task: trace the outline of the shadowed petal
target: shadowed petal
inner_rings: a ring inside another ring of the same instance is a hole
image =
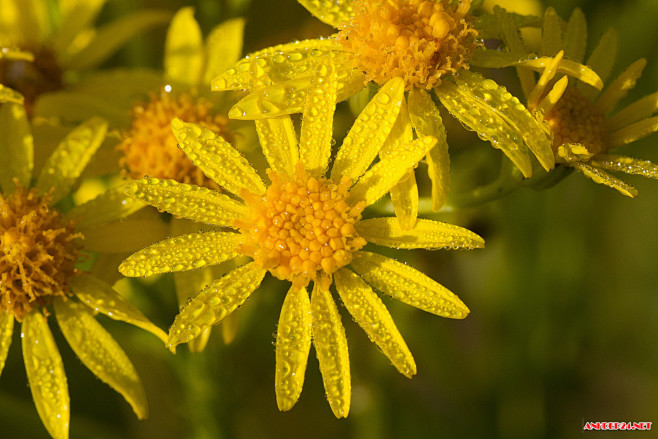
[[[615,189],[624,195],[633,198],[637,196],[637,191],[634,187],[615,177],[602,170],[588,164],[579,162],[575,162],[570,165],[587,177],[591,179],[595,182]]]
[[[0,106],[0,151],[0,189],[5,193],[12,193],[15,187],[13,179],[18,179],[18,183],[25,187],[29,186],[32,172],[34,156],[33,147],[33,140],[24,107],[14,103],[5,103]]]
[[[15,320],[13,314],[4,311],[0,311],[0,376],[4,367],[10,345],[11,345],[13,331],[14,321]]]
[[[294,175],[295,167],[299,159],[299,151],[296,133],[290,116],[286,116],[276,117],[278,118],[257,119],[255,123],[260,143],[269,165],[272,170],[277,173],[284,173],[291,176]]]
[[[235,18],[224,22],[215,27],[210,33],[207,38],[205,50],[205,56],[206,64],[203,79],[204,84],[209,84],[211,80],[237,62],[242,52],[244,38],[243,37],[245,22],[245,18]]]
[[[202,70],[204,66],[204,53],[203,40],[200,27],[194,17],[194,9],[190,7],[183,7],[174,16],[169,27],[166,38],[164,64],[165,80],[189,86],[196,85],[202,79]]]
[[[99,225],[115,221],[128,216],[144,207],[146,204],[125,194],[122,188],[112,188],[93,199],[83,204],[72,209],[66,214],[67,218],[72,219],[77,221],[77,228],[81,230],[99,226]]]

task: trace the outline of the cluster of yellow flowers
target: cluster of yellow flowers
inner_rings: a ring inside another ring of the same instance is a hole
[[[438,316],[462,320],[470,312],[460,299],[437,282],[405,264],[376,252],[378,245],[398,249],[471,249],[484,247],[484,239],[469,230],[434,220],[418,218],[420,201],[415,168],[424,161],[431,184],[430,209],[437,213],[450,198],[450,157],[440,107],[507,157],[512,186],[490,188],[485,198],[472,197],[471,203],[483,202],[521,185],[538,184],[560,170],[573,169],[632,198],[638,191],[608,172],[620,172],[658,178],[658,165],[610,152],[658,130],[658,92],[615,112],[615,108],[642,73],[646,60],[637,61],[604,88],[615,58],[616,31],[607,32],[584,63],[587,41],[586,20],[578,9],[565,21],[549,8],[543,18],[512,14],[498,7],[488,14],[470,0],[297,0],[314,16],[337,29],[336,34],[267,48],[240,59],[245,21],[236,18],[218,25],[204,40],[191,8],[184,8],[172,17],[162,11],[144,11],[95,30],[92,24],[104,2],[60,2],[59,22],[50,21],[45,2],[8,1],[0,25],[0,373],[11,345],[14,322],[20,322],[25,366],[35,404],[47,431],[56,439],[69,437],[69,396],[63,364],[46,319],[54,311],[61,331],[84,365],[124,396],[140,419],[148,415],[145,394],[133,365],[114,339],[93,319],[96,311],[152,332],[172,350],[184,342],[195,352],[203,350],[212,327],[223,321],[224,338],[230,340],[235,330],[234,313],[258,287],[267,273],[290,284],[277,325],[275,392],[279,410],[290,410],[300,396],[311,345],[315,348],[329,405],[337,418],[349,415],[351,383],[347,340],[333,293],[399,372],[410,378],[417,372],[413,358],[377,291]],[[167,335],[112,288],[117,270],[128,278],[172,272],[181,308]],[[116,71],[83,75],[139,31],[172,20],[165,41],[164,73]],[[77,204],[70,194],[79,179],[110,173],[112,186],[89,201]],[[78,124],[45,159],[48,146],[33,145],[32,130]],[[520,99],[486,75],[491,69],[516,68],[523,95]],[[349,98],[357,114],[348,133],[333,133],[336,104]],[[370,207],[388,194],[396,216],[376,217]],[[520,34],[521,27],[541,27],[540,47],[529,47]],[[172,216],[166,224],[147,205]],[[334,134],[344,139],[335,149]]]

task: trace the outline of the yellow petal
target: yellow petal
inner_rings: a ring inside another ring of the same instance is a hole
[[[199,335],[206,329],[218,323],[242,304],[260,284],[267,270],[259,268],[253,261],[230,272],[221,278],[214,281],[201,291],[199,295],[186,305],[176,317],[170,330],[167,346],[174,351],[176,345],[188,342]]]
[[[122,188],[112,188],[93,199],[81,205],[74,208],[67,213],[67,218],[77,220],[77,228],[81,230],[90,228],[121,219],[143,208],[146,204],[123,193]]]
[[[0,106],[0,151],[0,189],[5,193],[12,193],[15,187],[13,179],[18,179],[19,184],[25,187],[29,187],[33,165],[33,140],[24,107],[14,103],[5,103]]]
[[[45,317],[40,312],[35,310],[25,316],[22,325],[22,345],[26,371],[33,399],[41,420],[53,439],[68,439],[70,407],[67,381],[61,358]]]
[[[577,162],[570,165],[587,177],[591,179],[596,183],[604,185],[615,189],[624,195],[633,198],[638,195],[637,191],[635,188],[621,180],[611,175],[604,171],[585,163]]]
[[[20,105],[24,105],[24,97],[18,92],[8,87],[6,87],[0,84],[0,103],[12,103]]]
[[[231,344],[237,335],[239,327],[240,321],[240,313],[232,313],[225,318],[222,322],[221,328],[222,338],[226,345]],[[189,344],[191,352],[194,352],[193,347],[196,340],[202,337],[202,336],[211,329],[207,329],[202,335],[192,340]]]
[[[137,35],[153,27],[169,22],[172,14],[165,10],[153,10],[141,10],[125,16],[107,24],[97,29],[92,40],[81,50],[73,55],[70,60],[66,61],[63,66],[65,69],[80,70],[91,68],[100,64],[112,55],[121,47]]]
[[[390,314],[381,300],[364,281],[360,279],[358,275],[348,269],[342,268],[334,274],[336,288],[345,306],[355,320],[359,324],[369,337],[389,359],[399,372],[409,378],[416,374],[416,365],[412,355],[397,328]]]
[[[391,189],[409,170],[414,168],[423,157],[436,143],[436,139],[430,136],[426,136],[418,139],[409,144],[403,145],[381,158],[381,160],[365,173],[355,186],[350,190],[349,201],[352,203],[365,202],[366,206],[374,203]]]
[[[166,211],[177,217],[183,217],[195,221],[218,226],[231,226],[234,220],[241,218],[246,214],[246,209],[243,204],[230,198],[226,195],[210,189],[188,184],[179,183],[173,180],[150,178],[146,177],[140,180],[134,180],[122,187],[126,194],[147,203],[162,211]]]
[[[209,84],[213,78],[223,72],[236,62],[237,62],[242,52],[243,41],[243,37],[245,22],[244,18],[235,18],[224,22],[214,28],[208,36],[206,41],[205,56],[206,64],[203,79],[204,84]]]
[[[457,296],[441,285],[417,270],[405,264],[378,254],[362,251],[354,252],[351,264],[353,269],[367,282],[372,286],[398,300],[422,310],[443,317],[458,319],[463,319],[469,314],[469,310]]]
[[[214,279],[213,270],[209,267],[205,267],[200,269],[173,273],[174,282],[176,289],[176,293],[179,305],[184,305],[190,299],[194,297],[207,285]],[[202,352],[207,344],[212,328],[208,328],[199,336],[189,342],[189,348],[191,352]],[[225,320],[222,326],[226,324]]]
[[[53,198],[50,204],[54,204],[70,192],[73,185],[104,140],[108,125],[106,121],[97,117],[93,117],[74,129],[63,139],[49,158],[40,173],[36,185],[40,193],[45,194],[54,187]]]
[[[239,195],[243,188],[254,194],[262,194],[266,191],[263,182],[254,169],[245,158],[222,137],[210,130],[192,123],[186,123],[175,117],[172,121],[172,129],[181,149],[207,176],[232,193]]]
[[[403,230],[408,230],[414,227],[417,218],[419,199],[418,190],[414,170],[409,170],[401,179],[401,180],[390,189],[391,200],[395,214],[398,219],[400,226]]]
[[[54,303],[55,312],[59,326],[67,341],[82,363],[95,375],[122,395],[131,406],[139,419],[145,419],[148,415],[148,405],[142,384],[134,367],[125,353],[114,339],[95,319],[85,306],[70,300],[57,299]]]
[[[264,88],[259,89],[243,98],[230,109],[228,115],[230,119],[245,120],[260,119],[268,117],[277,117],[290,114],[302,112],[306,97],[311,81],[311,77],[305,77],[272,84]]]
[[[352,1],[334,0],[299,0],[297,1],[316,17],[325,23],[337,28],[342,24],[350,20],[353,14]]]
[[[630,143],[643,138],[657,131],[658,131],[658,116],[656,116],[635,122],[630,125],[611,133],[608,139],[608,143],[612,148]]]
[[[557,81],[555,83],[547,95],[542,99],[537,108],[537,110],[545,114],[549,113],[562,96],[568,85],[568,76],[564,76]]]
[[[568,22],[566,28],[564,35],[564,52],[567,57],[577,61],[583,61],[587,44],[587,22],[584,14],[580,8],[574,9]]]
[[[616,106],[620,99],[626,96],[629,90],[635,87],[637,79],[640,77],[647,62],[643,57],[632,64],[606,88],[596,101],[594,105],[601,113],[605,114],[613,110]]]
[[[606,81],[616,60],[619,47],[619,37],[617,32],[614,28],[610,28],[603,34],[596,47],[590,55],[585,64],[591,68],[600,78],[602,82]],[[595,98],[598,92],[589,87],[584,84],[578,84],[579,89],[591,100]]]
[[[18,14],[17,18],[20,29],[22,44],[37,46],[45,41],[51,31],[50,11],[47,2],[40,0],[23,0],[18,2]]]
[[[545,169],[550,170],[554,165],[554,161],[550,138],[546,134],[540,124],[520,102],[503,87],[488,79],[484,79],[481,75],[465,71],[460,73],[455,84],[445,81],[442,86],[436,89],[437,96],[453,115],[482,138],[491,142],[493,146],[502,150],[523,173],[527,177],[531,175],[531,166],[525,145],[532,151]]]
[[[19,50],[20,49],[3,48],[0,52],[0,59],[23,60],[23,61],[34,62],[34,56],[31,52]],[[0,24],[0,27],[6,28]]]
[[[600,76],[592,68],[574,61],[563,58],[557,68],[557,73],[565,74],[593,87],[599,90],[603,89],[603,82]],[[515,63],[515,65],[529,68],[538,72],[542,72],[552,61],[554,57],[540,57]]]
[[[608,155],[600,154],[595,156],[595,158],[590,161],[590,164],[595,167],[603,170],[617,172],[623,172],[627,174],[640,175],[647,177],[647,178],[658,179],[658,165],[654,164],[649,161],[641,160],[629,157],[613,155]]]
[[[537,107],[540,100],[545,94],[546,88],[555,76],[558,67],[563,58],[564,53],[561,49],[546,66],[533,90],[527,98],[528,108],[533,109]]]
[[[500,34],[510,52],[515,55],[527,53],[525,46],[518,30],[521,23],[515,19],[517,15],[508,13],[504,8],[498,7],[494,7],[494,13],[498,22]]]
[[[132,255],[120,265],[119,271],[127,277],[139,277],[150,276],[155,274],[196,269],[207,266],[219,264],[236,256],[238,247],[243,239],[241,234],[230,232],[208,232],[204,233],[194,233],[175,237],[158,242]]]
[[[203,40],[200,27],[194,17],[194,7],[183,7],[174,16],[167,32],[165,47],[164,67],[165,73],[165,80],[189,86],[198,84],[201,80],[204,61],[204,53]]]
[[[278,118],[257,119],[255,123],[260,143],[269,165],[271,169],[277,173],[284,173],[291,176],[294,175],[295,167],[299,159],[299,152],[296,133],[290,116],[286,116],[276,117]]]
[[[480,38],[490,38],[501,39],[502,33],[500,24],[501,20],[509,23],[511,28],[516,29],[527,27],[540,27],[542,22],[540,17],[528,15],[523,15],[507,11],[496,4],[493,9],[496,14],[483,14],[477,17],[475,26],[478,30]]]
[[[621,110],[608,119],[608,130],[613,131],[627,127],[633,123],[652,116],[658,109],[658,92],[655,92],[640,99]]]
[[[316,68],[316,73],[311,80],[303,108],[302,123],[299,148],[300,160],[304,165],[306,170],[313,175],[320,176],[325,174],[331,152],[331,147],[333,131],[333,118],[336,106],[336,72],[333,64],[321,64]]]
[[[302,391],[306,367],[311,344],[312,332],[311,306],[308,293],[304,287],[300,288],[291,287],[285,298],[282,308],[277,329],[276,344],[276,366],[275,387],[278,410],[285,411],[290,410],[296,403]]]
[[[431,136],[437,139],[437,143],[426,156],[428,167],[428,172],[432,185],[432,210],[437,211],[444,205],[450,186],[450,160],[445,128],[438,109],[427,92],[420,89],[413,89],[409,92],[408,105],[411,122],[418,136]]]
[[[347,417],[349,412],[351,399],[351,383],[348,347],[344,329],[337,307],[328,290],[322,288],[316,282],[311,297],[311,307],[313,342],[316,352],[327,398],[333,413],[338,418]]]
[[[50,38],[50,42],[56,53],[65,53],[78,35],[81,32],[92,26],[101,9],[107,0],[86,0],[88,1],[60,2],[61,23]]]
[[[400,78],[393,78],[384,85],[368,104],[360,114],[345,138],[342,145],[337,154],[330,177],[335,181],[339,181],[343,177],[348,177],[355,181],[366,171],[379,152],[387,138],[393,126],[400,111],[401,103],[404,97],[404,81]]]
[[[407,231],[402,230],[395,218],[386,217],[363,220],[355,224],[357,231],[364,239],[375,244],[396,248],[407,249],[421,248],[430,250],[439,249],[468,249],[484,247],[484,240],[476,234],[466,229],[454,225],[426,219],[418,219],[414,228]]]
[[[562,29],[563,22],[556,12],[554,8],[548,7],[545,12],[544,16],[544,20],[542,28],[541,51],[541,55],[546,56],[554,56],[557,52],[563,48]]]
[[[126,322],[149,332],[165,342],[167,338],[166,334],[152,323],[136,308],[108,284],[95,277],[88,274],[82,274],[69,281],[69,286],[79,300],[96,312],[99,312],[115,320]]]
[[[0,311],[0,376],[4,367],[8,352],[10,346],[12,341],[13,328],[14,324],[14,318],[13,314],[4,311]]]
[[[169,225],[157,214],[146,218],[134,216],[123,220],[101,225],[93,228],[85,229],[84,234],[84,244],[85,250],[104,253],[131,253],[141,249],[154,242],[162,239],[169,235]]]

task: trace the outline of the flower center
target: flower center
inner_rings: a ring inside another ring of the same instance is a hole
[[[27,113],[31,116],[33,112],[33,106],[37,97],[41,94],[52,91],[63,89],[62,72],[55,55],[52,51],[44,47],[34,49],[28,48],[24,49],[34,55],[34,61],[6,59],[0,58],[0,83],[18,91],[25,97],[25,105]]]
[[[582,144],[590,153],[595,154],[605,151],[606,119],[576,87],[567,87],[562,96],[549,113],[544,116],[554,134],[552,148],[556,153],[560,145],[574,143]]]
[[[202,171],[177,147],[177,141],[172,132],[171,120],[176,117],[188,122],[195,123],[221,134],[227,141],[231,141],[227,129],[228,119],[224,116],[213,114],[211,102],[188,94],[174,96],[164,90],[159,94],[151,94],[150,102],[138,104],[132,111],[132,125],[117,149],[123,154],[119,164],[130,178],[138,179],[146,176],[157,178],[173,179],[179,182],[218,189],[215,183],[204,175]]]
[[[68,279],[79,274],[75,266],[80,254],[80,240],[84,237],[74,230],[74,223],[63,218],[62,214],[48,206],[52,195],[38,196],[36,189],[28,190],[19,186],[15,192],[7,196],[0,194],[0,312],[11,312],[20,322],[24,315],[36,307],[42,307],[49,304],[56,296],[66,296],[71,294],[66,284]]]
[[[364,204],[349,205],[346,200],[351,182],[349,178],[345,178],[338,184],[326,178],[317,179],[308,175],[302,165],[298,165],[293,177],[267,170],[272,183],[262,197],[249,194],[244,197],[249,209],[249,215],[235,224],[246,238],[239,252],[253,258],[256,263],[269,271],[277,278],[290,281],[297,286],[305,286],[310,281],[322,282],[328,287],[332,273],[351,262],[353,252],[363,247],[367,242],[357,234],[354,224],[360,220]]]
[[[472,0],[463,0],[454,8],[448,0],[439,1],[407,0],[353,0],[355,14],[353,19],[343,25],[339,35],[340,42],[346,49],[354,54],[353,60],[355,67],[365,72],[368,78],[382,85],[394,77],[402,77],[405,81],[407,90],[414,88],[430,89],[440,84],[442,75],[452,75],[462,68],[468,68],[468,62],[479,43],[477,39],[477,31],[469,26],[469,19],[465,17]]]

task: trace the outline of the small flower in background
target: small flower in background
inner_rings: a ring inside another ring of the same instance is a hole
[[[93,317],[99,312],[117,320],[125,321],[152,333],[164,341],[167,336],[100,278],[78,268],[103,224],[118,220],[138,209],[142,205],[115,191],[110,191],[89,202],[64,213],[56,205],[67,195],[105,136],[108,124],[100,118],[92,118],[73,130],[59,145],[37,177],[35,185],[30,187],[33,164],[33,140],[23,104],[4,97],[9,88],[3,88],[0,119],[3,135],[0,141],[0,189],[0,333],[0,372],[4,366],[12,338],[14,320],[20,322],[24,361],[32,396],[41,420],[52,437],[59,439],[67,438],[69,427],[69,399],[67,381],[61,358],[46,320],[52,306],[62,333],[77,356],[96,376],[116,390],[130,403],[139,419],[144,419],[148,413],[146,397],[137,373],[127,356],[112,337]],[[12,91],[12,99],[21,95]]]
[[[28,1],[18,0],[7,0],[2,3],[2,16],[0,20],[0,47],[4,50],[20,50],[33,54],[33,60],[17,59],[0,59],[0,83],[15,89],[24,96],[28,115],[32,115],[35,102],[39,95],[64,88],[66,83],[72,80],[75,73],[98,66],[123,45],[140,33],[150,28],[164,23],[170,19],[170,13],[162,10],[142,10],[118,19],[95,30],[93,24],[106,0],[98,0],[82,2],[53,2],[45,0]]]
[[[275,277],[292,283],[281,312],[276,343],[276,396],[280,410],[292,409],[301,393],[310,345],[314,343],[329,403],[336,418],[349,415],[351,384],[347,342],[338,310],[329,290],[333,282],[348,311],[403,375],[411,377],[417,370],[412,356],[385,307],[371,286],[415,307],[449,318],[464,318],[470,311],[456,296],[431,279],[403,263],[362,249],[367,242],[397,248],[475,248],[484,246],[480,236],[459,227],[435,221],[419,219],[411,230],[402,230],[396,218],[362,219],[362,210],[384,196],[437,142],[431,135],[412,140],[404,130],[391,130],[395,123],[370,124],[370,115],[379,110],[394,122],[404,86],[400,77],[388,81],[356,120],[339,151],[330,173],[325,176],[329,163],[338,74],[332,65],[320,65],[309,89],[311,94],[304,107],[299,143],[290,116],[255,121],[261,144],[269,165],[270,186],[266,186],[249,162],[221,137],[207,129],[175,119],[171,125],[182,150],[216,183],[245,202],[209,189],[167,180],[148,178],[127,184],[126,193],[168,212],[214,226],[236,228],[240,232],[216,231],[186,235],[159,242],[129,257],[119,268],[125,276],[144,276],[163,272],[187,270],[225,262],[241,255],[254,259],[209,284],[181,310],[170,330],[169,347],[189,342],[231,314],[257,289],[268,270]],[[314,283],[309,301],[307,284]],[[379,153],[380,161],[368,169]]]
[[[556,163],[573,168],[597,183],[611,187],[630,197],[637,196],[637,189],[607,172],[620,172],[658,179],[658,166],[650,162],[619,155],[607,154],[611,150],[638,140],[658,131],[658,117],[651,117],[658,109],[658,92],[648,95],[623,109],[615,112],[618,102],[634,87],[646,64],[646,59],[640,59],[632,64],[600,93],[594,88],[582,82],[569,84],[569,79],[565,76],[557,80],[553,80],[565,57],[580,63],[584,57],[587,40],[587,24],[582,12],[576,8],[567,24],[550,8],[546,10],[542,33],[542,56],[553,57],[550,61],[546,61],[543,73],[535,85],[526,95],[528,107],[539,119],[547,122],[553,139],[552,148],[555,154]],[[616,30],[610,29],[603,35],[585,63],[603,80],[607,79],[616,59],[618,44],[618,36]]]
[[[479,74],[468,72],[470,59],[477,54],[481,44],[475,19],[470,15],[471,1],[361,0],[354,2],[323,2],[299,0],[317,18],[339,29],[339,33],[325,39],[301,41],[268,48],[248,56],[211,82],[214,90],[250,90],[250,94],[235,105],[229,114],[230,118],[255,119],[299,112],[304,105],[313,73],[320,63],[331,63],[338,71],[338,101],[357,94],[370,79],[381,85],[393,78],[401,78],[408,97],[404,100],[402,116],[410,131],[412,126],[418,137],[430,135],[438,139],[437,146],[431,150],[426,158],[432,186],[432,209],[438,211],[444,203],[450,186],[450,160],[443,121],[429,91],[467,128],[505,153],[527,178],[533,174],[529,149],[547,171],[555,165],[549,139],[533,116],[503,87]],[[402,201],[417,203],[418,195],[414,173],[410,172],[394,190],[405,196],[392,198],[397,215],[406,208]],[[378,113],[372,116],[372,124],[385,122]],[[405,228],[414,223],[401,218]]]

